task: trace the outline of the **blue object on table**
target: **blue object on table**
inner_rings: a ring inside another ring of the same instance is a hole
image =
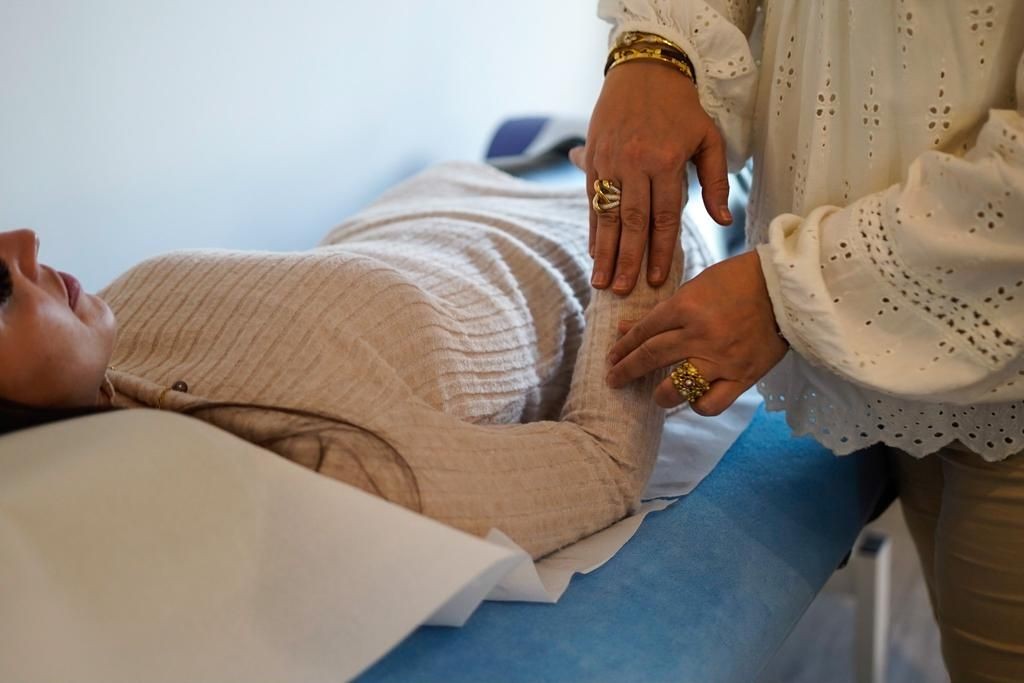
[[[491,139],[486,154],[486,162],[508,172],[515,173],[538,166],[542,166],[559,159],[564,159],[571,148],[584,143],[588,121],[582,118],[551,116],[509,118],[500,124]]]
[[[501,124],[492,137],[486,156],[487,159],[517,156],[522,155],[529,149],[549,120],[548,117],[539,116],[510,119]]]
[[[422,627],[357,680],[362,682],[607,681],[750,683],[780,645],[850,548],[887,488],[888,479],[884,455],[873,451],[837,458],[809,438],[793,438],[782,416],[761,410],[709,477],[695,491],[665,511],[650,515],[632,540],[605,566],[589,575],[576,577],[559,604],[485,603],[462,629]]]

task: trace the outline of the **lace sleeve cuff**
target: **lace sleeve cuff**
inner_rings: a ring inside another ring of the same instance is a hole
[[[822,330],[817,328],[833,321],[825,307],[817,311],[816,295],[802,296],[802,292],[787,291],[794,288],[799,290],[802,283],[791,278],[787,279],[780,274],[779,269],[795,265],[787,257],[781,243],[794,238],[799,242],[799,236],[793,235],[800,227],[802,219],[796,215],[787,214],[777,218],[772,224],[772,242],[758,245],[757,249],[763,274],[779,330],[792,349],[810,364],[820,367],[830,366],[819,357],[823,350],[815,347],[821,344]],[[817,345],[808,341],[805,327],[809,324]],[[839,349],[832,349],[832,357],[842,357],[843,351]],[[818,214],[834,209],[834,207],[822,207]],[[793,310],[794,299],[798,302],[799,310]],[[809,253],[806,257],[817,260]],[[800,251],[799,243],[795,248]],[[822,216],[815,216],[819,221]]]

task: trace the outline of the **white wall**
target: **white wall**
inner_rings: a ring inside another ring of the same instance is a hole
[[[595,17],[596,0],[518,0],[511,2],[460,0],[391,0],[386,2],[313,0],[0,0],[0,228],[33,227],[42,235],[42,260],[78,275],[89,288],[100,287],[140,258],[172,248],[204,246],[279,249],[303,248],[388,185],[434,161],[451,158],[479,159],[496,122],[509,115],[542,112],[587,115],[599,88],[607,27]]]

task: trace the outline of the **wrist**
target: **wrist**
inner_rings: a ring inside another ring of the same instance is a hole
[[[609,71],[605,80],[619,79],[624,76],[632,79],[641,76],[649,76],[653,78],[664,77],[667,73],[672,80],[677,82],[688,92],[692,92],[696,97],[697,89],[695,83],[678,70],[675,66],[656,60],[636,59],[619,65]],[[669,79],[661,78],[664,82]]]
[[[692,81],[669,65],[654,61],[636,60],[621,65],[610,71],[605,80],[605,90],[627,89],[634,93],[639,91],[659,94],[659,98],[671,95],[676,105],[687,106],[691,104],[701,106],[697,88]]]
[[[786,332],[780,324],[780,318],[783,314],[781,307],[775,305],[776,298],[772,295],[779,290],[780,284],[772,262],[771,255],[768,245],[760,245],[747,253],[752,260],[756,269],[756,275],[760,281],[763,294],[767,301],[776,335],[790,348],[791,344]]]

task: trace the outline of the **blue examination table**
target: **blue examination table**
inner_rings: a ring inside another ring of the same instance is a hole
[[[793,438],[782,416],[761,410],[715,470],[695,491],[664,511],[649,516],[633,539],[610,562],[590,575],[576,577],[558,605],[484,603],[462,629],[422,627],[357,680],[362,682],[605,681],[752,683],[832,573],[841,564],[869,516],[888,501],[889,480],[883,455],[872,450],[839,459],[808,438]]]

